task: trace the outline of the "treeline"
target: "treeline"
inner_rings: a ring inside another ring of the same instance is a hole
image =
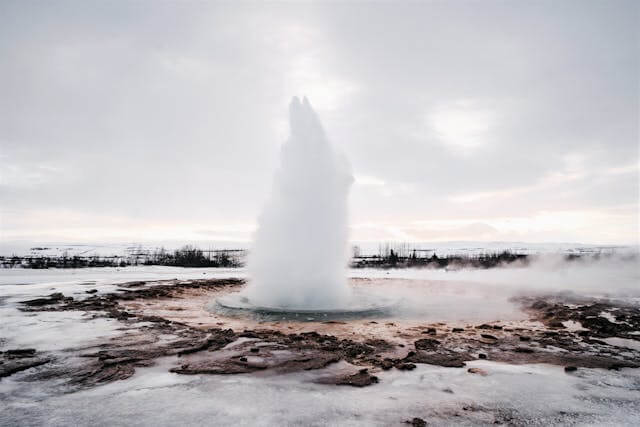
[[[209,251],[207,255],[197,247],[185,246],[183,248],[170,252],[162,248],[157,249],[152,252],[136,252],[126,256],[69,256],[65,255],[59,256],[14,256],[8,257],[0,256],[0,266],[4,268],[28,268],[35,269],[58,268],[116,267],[121,267],[145,265],[150,266],[203,267],[239,267],[243,266],[244,251],[236,250],[227,250]]]
[[[131,264],[124,260],[117,257],[103,257],[93,256],[89,257],[77,256],[29,256],[21,257],[16,255],[9,257],[0,256],[0,264],[2,268],[25,268],[36,269],[59,268],[75,268],[98,267],[123,267]]]
[[[354,257],[350,265],[353,268],[408,268],[412,267],[435,268],[450,268],[454,269],[463,268],[477,268],[484,269],[496,267],[512,263],[517,261],[523,264],[529,263],[527,254],[518,254],[505,251],[499,253],[472,255],[450,255],[438,257],[436,253],[428,257],[420,257],[415,250],[409,255],[399,255],[397,251],[390,249],[383,254],[371,256]]]
[[[134,246],[127,255],[115,256],[87,256],[75,255],[47,256],[41,255],[0,257],[0,268],[29,268],[33,269],[66,268],[148,266],[203,267],[243,267],[246,257],[246,251],[238,249],[208,250],[204,251],[194,246],[186,246],[174,251],[168,251],[163,248],[148,250]],[[494,253],[438,256],[433,250],[419,249],[411,249],[406,246],[397,246],[383,245],[377,255],[361,255],[359,248],[355,246],[350,264],[351,268],[428,268],[451,269],[469,268],[486,269],[516,263],[527,265],[531,260],[530,255],[505,251]],[[577,254],[563,254],[565,261],[569,262],[587,258],[596,260],[602,257],[615,256],[611,253]],[[31,248],[36,251],[41,248]]]
[[[238,250],[224,250],[210,251],[208,256],[199,248],[192,246],[184,246],[184,247],[171,253],[161,248],[147,255],[142,265],[157,265],[187,267],[239,267],[243,265],[244,251]],[[213,256],[210,252],[214,252]]]

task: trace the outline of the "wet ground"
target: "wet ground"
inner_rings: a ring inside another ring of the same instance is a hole
[[[425,280],[377,277],[352,279],[352,287],[381,295],[392,292],[403,300],[394,309],[371,316],[327,319],[323,316],[277,317],[216,309],[215,298],[242,290],[243,278],[143,280],[130,281],[126,274],[121,280],[53,282],[34,280],[30,284],[5,286],[0,306],[5,321],[0,334],[0,396],[4,407],[1,425],[83,424],[99,413],[104,425],[132,424],[128,416],[135,413],[138,425],[171,424],[180,420],[192,425],[212,423],[270,425],[346,424],[381,425],[429,422],[437,424],[535,423],[550,424],[613,422],[632,425],[640,420],[640,308],[633,300],[562,292],[506,294],[495,288],[459,281]],[[168,411],[161,419],[153,412],[158,406]],[[171,399],[184,403],[175,408]]]

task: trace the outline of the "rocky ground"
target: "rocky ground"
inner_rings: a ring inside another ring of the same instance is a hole
[[[315,380],[319,383],[358,387],[369,386],[378,382],[377,373],[384,370],[414,370],[418,363],[467,369],[469,375],[487,375],[482,368],[466,368],[466,362],[482,359],[513,364],[544,363],[563,366],[568,376],[583,368],[619,369],[640,367],[640,310],[637,306],[614,300],[562,295],[521,296],[516,299],[528,316],[528,320],[471,324],[425,324],[415,321],[384,319],[363,319],[351,321],[269,321],[243,316],[228,316],[204,310],[206,303],[218,295],[240,289],[244,281],[236,279],[201,280],[125,283],[115,292],[99,294],[88,288],[85,298],[75,298],[56,293],[40,298],[21,301],[20,309],[25,312],[60,311],[83,311],[92,316],[115,319],[122,324],[122,333],[86,347],[74,348],[62,353],[43,352],[36,348],[13,348],[0,352],[0,378],[36,367],[23,380],[56,379],[75,389],[87,388],[131,377],[137,368],[150,366],[163,356],[178,356],[178,363],[170,368],[171,372],[184,375],[200,374],[227,375],[245,373],[268,375],[320,369],[341,361],[347,362],[346,368]],[[412,425],[423,425],[421,419],[411,419]]]

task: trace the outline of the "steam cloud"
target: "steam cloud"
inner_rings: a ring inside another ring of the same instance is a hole
[[[348,228],[347,223],[347,195],[353,179],[348,161],[331,146],[316,114],[305,97],[301,103],[295,96],[290,103],[290,137],[282,147],[280,168],[276,173],[272,193],[260,216],[252,250],[248,262],[248,267],[251,278],[246,294],[252,303],[259,306],[308,309],[328,309],[346,306],[350,293],[346,278]]]

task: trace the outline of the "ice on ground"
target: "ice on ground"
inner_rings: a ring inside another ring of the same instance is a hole
[[[607,338],[601,339],[604,341],[613,346],[625,348],[640,351],[640,341],[630,339],[614,337]]]
[[[45,380],[26,382],[26,378],[41,366],[17,373],[0,381],[0,425],[111,425],[345,425],[398,425],[417,416],[437,425],[481,425],[495,422],[542,425],[640,425],[640,371],[629,369],[614,371],[582,368],[568,375],[561,367],[545,365],[510,365],[486,361],[469,362],[467,367],[483,368],[487,376],[469,373],[467,369],[421,365],[409,372],[394,370],[378,373],[380,383],[363,389],[315,384],[313,380],[345,367],[343,362],[324,370],[282,375],[182,376],[168,371],[179,359],[167,357],[151,368],[138,368],[134,377],[68,395]],[[25,313],[16,309],[18,301],[57,292],[77,296],[92,288],[109,293],[120,283],[134,280],[189,279],[207,277],[239,277],[239,270],[145,268],[106,269],[0,272],[0,342],[2,348],[25,347],[56,351],[117,333],[118,322],[87,317],[78,312],[49,312]],[[513,308],[502,290],[504,286],[490,282],[461,282],[458,274],[446,280],[423,279],[412,281],[379,280],[381,293],[391,289],[401,294],[404,285],[413,307],[438,319],[448,320],[470,314],[504,319]],[[375,271],[379,279],[431,272]],[[607,339],[609,344],[630,348],[633,340]],[[364,271],[352,271],[351,275],[362,275]]]
[[[4,342],[0,343],[0,349],[9,348],[34,348],[40,351],[54,351],[88,345],[99,339],[117,335],[117,331],[122,325],[114,319],[106,318],[88,318],[84,313],[76,311],[54,312],[39,312],[28,315],[12,307],[0,307],[0,317],[2,321],[0,328],[0,337]]]
[[[246,276],[245,270],[241,268],[192,268],[157,266],[135,266],[131,267],[108,267],[73,269],[23,269],[19,268],[11,269],[0,269],[0,293],[5,296],[8,291],[7,285],[36,285],[44,287],[50,285],[64,285],[76,283],[87,283],[104,284],[123,283],[131,281],[145,281],[179,279],[179,280],[213,278],[219,278],[236,277],[241,278]]]
[[[544,365],[509,365],[487,361],[472,362],[468,365],[488,372],[486,376],[469,373],[466,369],[448,368],[424,365],[411,372],[393,370],[379,374],[380,384],[360,389],[316,384],[312,380],[340,369],[340,363],[324,370],[276,376],[235,375],[231,376],[182,376],[167,372],[176,359],[168,357],[155,367],[141,369],[130,379],[71,394],[40,397],[36,405],[27,394],[16,398],[5,394],[3,416],[6,423],[20,425],[40,424],[55,425],[155,425],[312,425],[399,425],[403,421],[417,416],[437,425],[475,425],[490,424],[497,420],[539,425],[560,425],[577,423],[584,425],[638,425],[640,421],[640,373],[634,370],[611,371],[583,369],[568,375],[559,367]]]
[[[90,297],[85,291],[96,288],[98,294],[112,292],[118,288],[118,284],[134,281],[148,281],[178,279],[178,280],[243,276],[243,272],[236,269],[204,268],[193,269],[145,266],[141,267],[33,270],[19,269],[0,269],[0,350],[19,347],[35,348],[39,351],[54,351],[88,344],[97,339],[116,335],[121,324],[112,319],[94,319],[81,312],[74,311],[60,312],[40,312],[26,313],[19,310],[19,302],[49,295],[56,292],[79,299]]]
[[[578,331],[589,330],[585,328],[584,328],[580,322],[572,320],[569,320],[561,322],[567,331]]]
[[[618,322],[615,317],[612,313],[605,311],[601,311],[603,312],[599,313],[599,317],[602,317],[608,320],[609,322],[614,323],[618,323]]]

